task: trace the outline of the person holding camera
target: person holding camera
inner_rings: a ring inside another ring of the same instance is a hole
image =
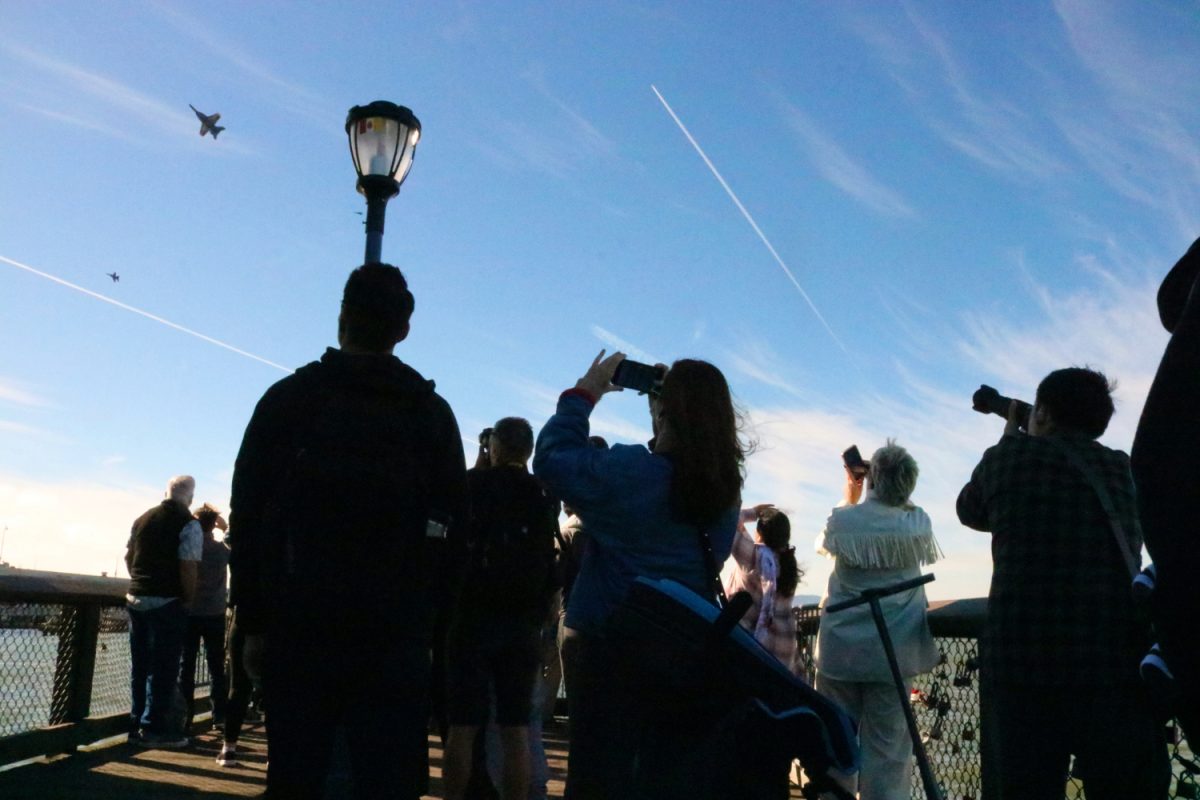
[[[910,501],[919,474],[918,465],[906,449],[889,440],[867,462],[847,460],[843,503],[833,509],[816,544],[817,553],[835,560],[822,606],[815,657],[817,670],[815,688],[858,720],[862,763],[858,776],[841,776],[838,781],[863,800],[903,800],[911,795],[913,746],[886,653],[867,604],[828,614],[825,607],[858,597],[866,590],[886,587],[920,576],[922,566],[936,562],[941,555],[928,514]],[[928,626],[923,585],[879,599],[902,677],[908,680],[937,666],[940,656]]]
[[[1153,716],[1137,669],[1149,645],[1148,627],[1131,600],[1129,567],[1113,532],[1118,525],[1125,532],[1132,565],[1140,563],[1141,537],[1128,455],[1096,442],[1106,429],[1114,409],[1109,380],[1100,372],[1079,367],[1052,371],[1037,387],[1036,401],[1027,417],[1018,400],[1008,403],[1008,421],[1001,441],[987,450],[957,500],[957,513],[963,525],[992,534],[993,571],[985,627],[980,643],[982,688],[989,699],[983,725],[996,755],[1002,797],[1062,798],[1071,755],[1089,798],[1165,798],[1170,775],[1162,729]]]
[[[745,448],[739,438],[737,420],[726,379],[715,366],[699,360],[679,360],[669,370],[652,368],[654,380],[647,384],[614,375],[625,356],[619,352],[605,358],[603,350],[574,388],[560,395],[556,412],[540,432],[533,464],[535,474],[585,521],[590,542],[570,595],[562,653],[570,695],[571,754],[565,795],[572,800],[608,800],[619,797],[706,797],[707,787],[689,787],[686,773],[672,778],[696,741],[711,733],[673,715],[659,713],[642,701],[614,654],[623,644],[606,623],[637,577],[671,578],[704,597],[713,597],[716,577],[708,568],[700,540],[706,536],[719,563],[729,556],[738,516]],[[619,445],[601,449],[589,445],[589,416],[602,397],[626,384],[649,393],[654,439],[651,446]],[[646,365],[627,364],[638,372]]]

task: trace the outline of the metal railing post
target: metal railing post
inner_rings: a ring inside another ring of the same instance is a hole
[[[82,605],[64,607],[64,617],[68,609],[72,609],[68,624],[62,625],[60,629],[50,716],[50,725],[81,721],[89,716],[100,621],[100,608],[98,604],[90,603]]]

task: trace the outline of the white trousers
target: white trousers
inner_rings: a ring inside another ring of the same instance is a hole
[[[850,793],[857,792],[860,800],[907,800],[911,797],[913,768],[912,743],[895,685],[890,682],[848,682],[825,677],[818,671],[815,683],[816,690],[836,703],[859,722],[859,742],[863,762],[858,775],[834,775]],[[912,686],[906,686],[906,697]]]

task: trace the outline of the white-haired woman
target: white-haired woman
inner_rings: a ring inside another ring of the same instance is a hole
[[[888,586],[921,575],[921,566],[935,562],[940,554],[927,513],[909,501],[918,477],[917,463],[904,448],[890,440],[871,457],[866,479],[866,495],[862,502],[864,476],[847,468],[844,502],[833,510],[817,543],[817,552],[835,560],[822,607],[859,596],[864,590]],[[816,688],[858,720],[862,765],[857,777],[847,776],[842,782],[850,792],[858,791],[860,800],[901,800],[911,795],[912,745],[889,665],[867,604],[830,614],[822,613],[816,650]],[[883,598],[881,603],[901,672],[906,679],[932,669],[940,659],[928,627],[924,589],[920,587]]]

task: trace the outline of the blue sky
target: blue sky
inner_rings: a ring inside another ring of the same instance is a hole
[[[989,538],[958,526],[952,500],[1002,423],[970,411],[969,396],[982,381],[1027,399],[1049,369],[1086,362],[1119,379],[1118,411],[1105,442],[1126,450],[1164,341],[1152,303],[1158,280],[1200,231],[1200,9],[1193,3],[634,3],[345,4],[6,3],[0,11],[0,482],[3,559],[19,566],[97,573],[114,570],[132,519],[157,499],[170,474],[195,474],[198,500],[227,504],[234,457],[254,402],[284,372],[49,279],[46,274],[291,368],[333,345],[340,288],[363,251],[361,209],[342,125],[348,107],[384,98],[412,107],[425,128],[411,175],[389,207],[383,256],[406,271],[418,301],[411,337],[396,352],[439,384],[468,439],[496,418],[517,413],[539,425],[601,347],[621,346],[637,358],[707,357],[726,372],[760,447],[748,464],[747,503],[774,502],[791,513],[796,548],[809,572],[801,593],[820,594],[830,569],[811,545],[840,492],[840,450],[855,442],[866,455],[891,435],[910,448],[923,469],[915,500],[930,512],[946,556],[928,593],[941,598],[984,595],[990,575]],[[595,429],[616,442],[649,437],[642,401],[610,395],[595,414]],[[662,93],[812,302],[811,308],[650,88]],[[200,138],[188,104],[223,115],[221,139]]]

